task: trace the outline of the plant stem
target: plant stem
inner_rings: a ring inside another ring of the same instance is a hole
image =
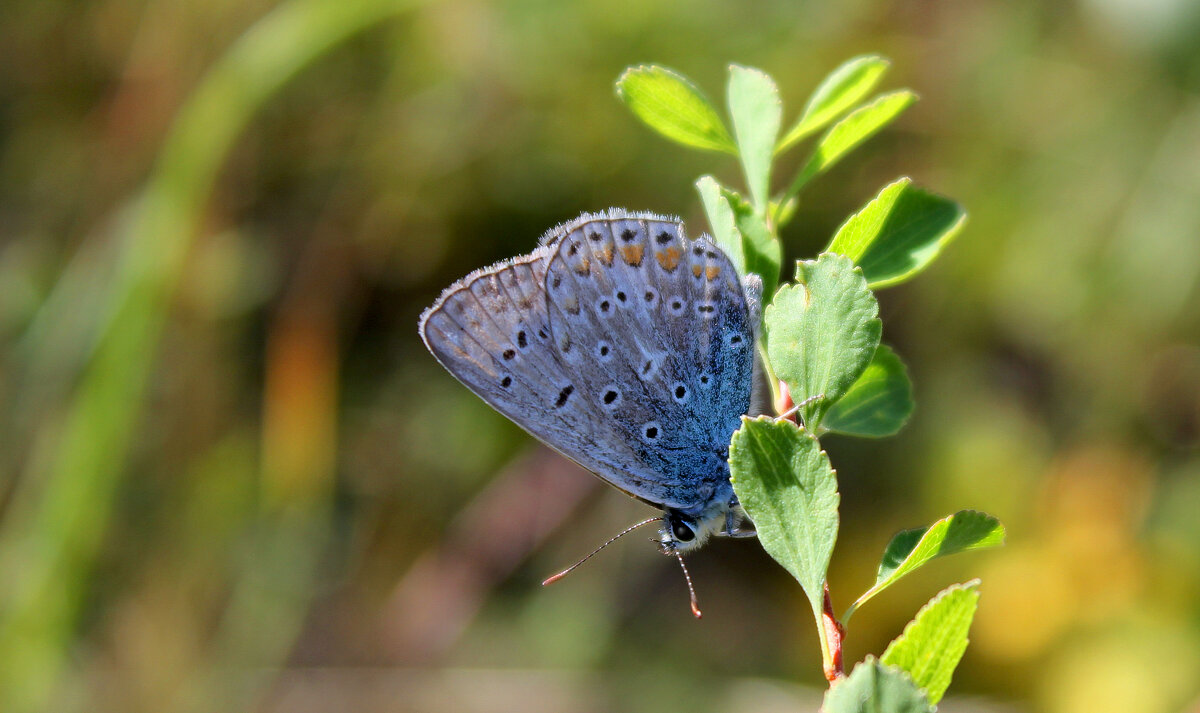
[[[823,610],[819,624],[823,649],[823,661],[825,677],[832,687],[845,676],[843,662],[843,642],[845,635],[845,628],[835,617],[827,581],[824,586],[824,601]]]

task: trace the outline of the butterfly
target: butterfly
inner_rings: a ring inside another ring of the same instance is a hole
[[[761,281],[752,274],[742,281],[727,255],[706,236],[689,241],[679,218],[613,209],[583,216],[547,231],[534,251],[473,272],[450,286],[420,318],[419,331],[430,352],[460,382],[539,440],[623,492],[661,510],[661,514],[629,528],[616,537],[658,520],[660,549],[680,560],[715,535],[754,535],[738,528],[744,515],[731,486],[727,452],[732,435],[751,406],[757,326],[760,318]]]

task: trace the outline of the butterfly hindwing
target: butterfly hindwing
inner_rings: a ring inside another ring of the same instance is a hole
[[[554,341],[591,407],[606,413],[607,422],[637,455],[637,471],[605,477],[638,482],[649,480],[661,486],[658,503],[687,510],[706,502],[728,481],[727,445],[741,415],[749,409],[753,340],[746,300],[730,260],[706,239],[686,240],[680,221],[646,214],[612,213],[584,218],[566,228],[547,269],[548,318]]]

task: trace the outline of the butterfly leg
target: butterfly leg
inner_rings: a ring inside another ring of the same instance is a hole
[[[726,514],[726,520],[724,529],[716,533],[717,535],[735,538],[752,538],[757,536],[756,530],[744,530],[740,529],[741,516],[736,512],[733,507]]]

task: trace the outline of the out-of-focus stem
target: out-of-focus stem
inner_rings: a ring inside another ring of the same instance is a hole
[[[58,681],[67,660],[97,554],[103,542],[125,470],[127,453],[137,434],[161,336],[205,206],[223,162],[256,112],[300,71],[354,35],[411,9],[420,0],[291,0],[276,7],[251,28],[211,68],[179,110],[143,192],[131,200],[128,221],[123,224],[119,253],[102,302],[91,354],[44,458],[37,458],[11,497],[19,517],[6,516],[0,529],[0,568],[7,576],[0,603],[0,691],[5,712],[50,710]]]

